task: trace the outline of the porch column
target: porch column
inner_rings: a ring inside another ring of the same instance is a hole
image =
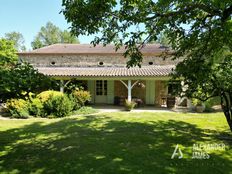
[[[130,103],[132,98],[131,93],[132,89],[139,81],[138,79],[137,81],[133,83],[133,86],[130,79],[129,81],[128,79],[128,84],[127,84],[121,80],[119,81],[127,88],[128,92],[128,100]]]
[[[60,80],[60,92],[64,93],[64,81],[62,80]]]
[[[132,87],[131,84],[131,80],[128,80],[128,101],[131,102],[131,97],[132,99],[131,94]]]

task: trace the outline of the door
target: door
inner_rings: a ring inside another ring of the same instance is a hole
[[[149,105],[154,105],[155,101],[155,82],[150,80],[147,80],[146,83],[146,104]]]
[[[107,80],[97,80],[96,83],[96,87],[95,85],[96,89],[96,94],[95,103],[107,103]]]

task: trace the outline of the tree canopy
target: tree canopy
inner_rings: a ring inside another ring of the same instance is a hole
[[[0,68],[2,69],[12,65],[16,63],[17,61],[17,54],[16,54],[17,52],[15,48],[14,47],[14,43],[11,41],[4,39],[0,39]]]
[[[82,0],[63,0],[63,7],[62,12],[69,23],[71,23],[71,31],[76,35],[86,35],[99,33],[102,35],[95,38],[92,43],[95,44],[101,43],[105,44],[114,43],[117,47],[126,46],[125,56],[130,58],[127,64],[128,67],[139,66],[142,60],[142,56],[140,50],[145,44],[157,39],[160,34],[164,32],[172,51],[172,55],[174,59],[182,57],[183,61],[178,64],[175,70],[174,78],[183,79],[184,85],[188,87],[184,94],[189,97],[195,97],[205,101],[212,96],[220,96],[223,110],[232,132],[232,97],[231,78],[232,74],[231,70],[232,44],[232,0],[175,0],[145,0],[141,1],[129,0],[126,1],[122,0],[94,0],[90,1]]]
[[[76,36],[72,35],[69,31],[65,30],[63,31],[58,27],[53,24],[54,23],[48,22],[47,22],[46,26],[42,26],[40,30],[36,36],[35,37],[31,44],[32,48],[35,49],[50,45],[57,43],[79,43],[79,41]]]
[[[23,98],[28,97],[28,96],[30,92],[37,93],[43,91],[41,90],[49,89],[51,86],[52,81],[47,77],[40,73],[30,65],[26,63],[20,62],[19,62],[16,49],[14,48],[15,44],[11,41],[4,39],[0,39],[0,102],[12,98]]]
[[[26,49],[25,44],[24,46],[25,40],[23,36],[20,32],[18,32],[12,31],[14,32],[5,33],[5,37],[4,37],[5,39],[13,42],[14,44],[15,49],[18,51],[25,51]]]

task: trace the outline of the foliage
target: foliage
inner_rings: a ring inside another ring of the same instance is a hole
[[[81,108],[81,106],[77,100],[75,96],[74,98],[74,96],[71,92],[71,94],[68,94],[69,100],[73,103],[73,107],[72,110],[75,111],[76,111]]]
[[[79,80],[73,79],[72,80],[71,79],[67,85],[66,84],[65,92],[67,93],[71,93],[75,90],[85,90],[86,89],[86,85],[83,83],[84,82]]]
[[[38,117],[36,116],[44,116],[45,114],[44,110],[43,103],[39,98],[33,98],[29,101],[31,102],[28,102],[28,111],[30,115]]]
[[[31,116],[52,117],[61,117],[68,116],[73,110],[75,114],[87,114],[96,112],[95,110],[89,107],[81,107],[80,102],[79,104],[80,100],[81,102],[85,101],[88,97],[88,92],[84,91],[78,92],[75,98],[72,94],[67,95],[61,92],[57,91],[43,91],[35,97],[34,98],[34,94],[30,93],[28,98],[26,99],[28,100],[18,99],[11,99],[7,101],[7,107],[12,116],[13,117],[22,118],[31,115]]]
[[[35,37],[31,45],[33,49],[37,49],[46,46],[58,43],[79,43],[79,41],[75,36],[71,35],[71,33],[66,30],[63,31],[52,23],[51,22],[47,22],[46,26],[41,27],[40,31],[38,33]]]
[[[9,41],[5,39],[0,39],[0,71],[4,69],[2,68],[8,68],[6,67],[14,65],[17,61],[18,59],[15,48],[14,49],[14,45],[12,41]]]
[[[195,106],[202,106],[203,102],[201,100],[194,98],[192,100],[192,104]]]
[[[83,115],[92,114],[97,112],[95,108],[94,110],[92,107],[86,106],[84,106],[75,111],[74,112],[73,114],[78,115]]]
[[[89,92],[90,91],[78,90],[74,90],[72,93],[73,96],[76,102],[79,103],[80,106],[84,106],[87,101],[91,101],[91,96]]]
[[[220,97],[215,97],[211,98],[204,103],[210,107],[212,107],[216,105],[220,105]]]
[[[69,115],[72,110],[73,106],[73,104],[66,95],[51,95],[48,100],[44,103],[44,111],[46,116],[64,117],[65,116]]]
[[[42,103],[46,102],[50,97],[55,96],[62,96],[65,94],[59,91],[47,90],[49,91],[44,91],[37,95],[36,98],[39,98],[37,99],[41,100]]]
[[[4,37],[5,39],[13,42],[14,44],[14,48],[18,51],[25,51],[26,49],[25,45],[24,44],[25,41],[23,35],[21,33],[17,32],[14,31],[14,32],[5,33],[5,37]]]
[[[134,109],[135,105],[136,107],[136,102],[132,101],[125,100],[125,107],[127,111],[132,111],[130,110]]]
[[[17,64],[14,68],[6,70],[0,70],[0,97],[2,100],[6,100],[12,98],[25,98],[29,97],[30,92],[34,93],[38,93],[42,91],[50,88],[51,80],[47,77],[44,75],[40,73],[30,65],[27,63],[20,63],[22,64]]]
[[[227,0],[223,1],[217,0],[213,1],[205,0],[198,1],[182,0],[165,0],[123,1],[109,0],[105,1],[91,0],[93,1],[77,0],[63,0],[63,8],[62,12],[69,23],[71,23],[71,31],[78,36],[78,35],[102,33],[91,42],[95,45],[99,43],[108,44],[113,42],[117,49],[123,45],[125,45],[126,50],[123,56],[131,58],[127,63],[127,67],[140,66],[142,59],[141,48],[147,43],[156,40],[161,33],[165,33],[167,39],[172,50],[170,53],[174,59],[182,57],[183,61],[177,65],[173,79],[183,79],[184,85],[188,87],[186,91],[180,91],[180,94],[193,98],[197,98],[204,101],[211,97],[218,96],[221,98],[221,104],[229,126],[232,132],[232,79],[232,64],[232,46],[232,1]],[[201,91],[200,96],[197,91]]]
[[[11,99],[7,101],[6,106],[8,111],[10,112],[11,116],[11,117],[16,118],[27,118],[29,115],[27,108],[28,109],[27,101],[22,99]]]

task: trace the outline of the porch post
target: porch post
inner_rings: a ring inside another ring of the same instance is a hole
[[[60,92],[64,93],[64,81],[62,80],[60,80]]]
[[[131,80],[128,80],[128,101],[131,102],[131,92],[132,88],[131,84]]]

